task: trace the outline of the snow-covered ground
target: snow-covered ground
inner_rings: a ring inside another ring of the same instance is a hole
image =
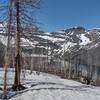
[[[24,93],[19,93],[9,100],[100,100],[100,87],[96,87],[88,85],[82,84],[78,82],[72,80],[62,79],[60,77],[48,74],[42,73],[39,74],[41,75],[37,75],[36,72],[34,72],[31,74],[30,75],[30,71],[26,71],[25,73],[25,77],[23,78],[22,76],[22,83],[25,84],[26,87],[28,87],[28,89],[24,90]],[[10,74],[9,78],[11,76]],[[12,72],[13,74],[13,71]]]

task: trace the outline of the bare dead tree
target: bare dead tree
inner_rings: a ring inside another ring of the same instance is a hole
[[[8,23],[11,25],[12,25],[14,30],[13,33],[17,33],[13,35],[16,35],[16,44],[15,48],[16,46],[15,55],[15,76],[13,88],[15,90],[19,90],[19,88],[18,88],[21,83],[20,84],[20,80],[21,66],[22,68],[21,63],[21,46],[20,48],[21,41],[20,39],[22,35],[25,36],[23,35],[28,34],[22,29],[26,29],[24,27],[27,25],[31,26],[35,26],[34,15],[35,9],[37,9],[40,2],[40,0],[0,0],[0,1],[2,4],[0,8],[0,10],[2,10],[1,16],[2,15],[0,18],[2,21],[3,23],[5,20],[6,24],[8,22],[7,18],[12,16],[13,23]],[[9,11],[9,5],[8,7],[9,2],[7,1],[11,1],[12,3],[12,8],[10,7],[13,13],[13,15],[8,15],[8,17],[6,13]],[[6,8],[8,9],[5,9]],[[5,82],[6,84],[6,81]]]
[[[16,22],[15,21],[16,25],[16,49],[15,64],[15,74],[14,87],[13,85],[14,90],[18,90],[21,88],[19,86],[23,87],[19,84],[21,84],[20,81],[21,67],[22,67],[20,63],[21,63],[21,50],[20,43],[21,39],[20,41],[21,35],[21,31],[22,33],[21,28],[22,27],[27,23],[31,24],[32,26],[34,22],[33,21],[33,16],[31,14],[37,6],[37,5],[39,2],[39,0],[16,0],[14,1],[15,5],[14,3],[15,7],[16,15],[15,16],[16,20],[15,18]]]

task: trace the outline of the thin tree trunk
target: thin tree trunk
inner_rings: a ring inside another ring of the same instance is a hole
[[[70,80],[71,76],[71,60],[69,55],[69,70],[68,77]]]
[[[10,38],[11,40],[10,36],[11,30],[12,16],[12,0],[10,0],[9,5],[9,18],[7,28],[8,28],[7,33],[7,37],[8,35],[7,40],[7,46],[5,52],[5,59],[4,57],[5,61],[4,70],[5,71],[4,74],[4,98],[6,98],[7,88],[7,69],[10,64],[9,60],[10,58]]]
[[[67,75],[66,70],[66,66],[65,55],[65,42],[64,45],[64,58],[63,56],[64,64],[64,77],[68,76]]]

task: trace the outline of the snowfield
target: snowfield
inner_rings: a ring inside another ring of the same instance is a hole
[[[48,74],[42,73],[41,72],[39,76],[36,72],[34,72],[31,74],[30,75],[30,71],[25,71],[24,76],[26,77],[21,77],[23,78],[21,80],[23,84],[27,87],[28,87],[27,89],[20,92],[17,92],[17,95],[13,96],[10,100],[100,100],[100,87],[97,87],[89,85],[82,84],[78,82],[72,80],[62,79],[60,77]],[[13,74],[12,74],[8,76],[12,78],[9,78],[9,79],[13,78]],[[13,70],[10,72],[13,73]],[[0,77],[2,77],[1,74]]]
[[[80,39],[81,37],[82,43],[81,41],[80,45],[86,45],[90,43],[92,42],[90,41],[89,38],[86,37],[85,34],[81,34]]]

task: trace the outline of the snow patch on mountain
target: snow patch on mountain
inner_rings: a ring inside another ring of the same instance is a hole
[[[86,44],[91,43],[90,39],[85,36],[85,34],[81,34],[80,37],[80,39],[83,41],[79,44],[82,45],[88,45]]]
[[[21,46],[32,46],[33,47],[37,44],[39,43],[36,41],[32,42],[27,39],[23,38],[21,38]]]
[[[69,51],[67,50],[71,49],[69,48],[74,46],[77,45],[77,43],[67,42],[68,43],[64,43],[62,46],[62,50],[65,51]]]
[[[47,39],[53,42],[60,41],[64,41],[64,39],[60,38],[56,38],[49,36],[38,36],[44,39]]]

